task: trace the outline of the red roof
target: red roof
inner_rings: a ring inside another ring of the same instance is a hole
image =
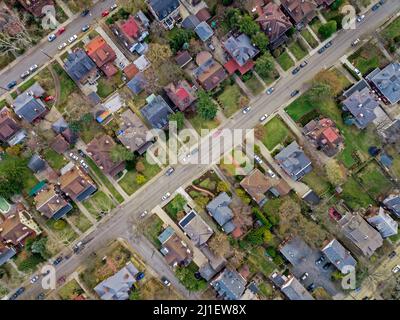
[[[107,63],[101,67],[101,69],[104,73],[107,76],[105,77],[110,77],[114,75],[118,72],[118,69],[111,63]]]
[[[254,62],[251,60],[241,67],[240,67],[234,59],[230,59],[224,66],[225,68],[228,72],[231,75],[237,71],[238,70],[242,75],[253,69],[254,65]]]
[[[333,128],[330,127],[326,129],[323,132],[324,137],[331,143],[334,143],[339,137],[339,136],[335,131]]]
[[[184,100],[189,97],[189,94],[184,88],[180,87],[182,88],[178,88],[178,90],[176,92],[177,97],[181,100]]]
[[[127,36],[133,38],[138,38],[139,36],[139,27],[135,20],[133,16],[130,16],[129,19],[121,23],[120,26],[121,31]]]
[[[127,78],[130,80],[139,72],[139,70],[133,63],[125,67],[123,71]]]

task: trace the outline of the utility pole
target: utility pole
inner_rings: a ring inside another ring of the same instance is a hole
[[[41,49],[40,48],[40,52],[41,52],[49,58],[51,59],[54,57],[52,57],[45,52]]]

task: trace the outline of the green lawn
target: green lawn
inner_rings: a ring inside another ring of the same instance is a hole
[[[388,41],[389,41],[396,38],[400,36],[400,17],[398,17],[389,25],[381,32],[382,36]]]
[[[68,244],[75,240],[78,236],[73,230],[69,224],[63,219],[56,220],[52,219],[49,219],[46,223],[46,224],[57,236],[61,241],[64,244]]]
[[[163,231],[163,221],[155,214],[154,214],[146,220],[146,224],[144,228],[145,234],[157,249],[161,248],[161,244],[158,239],[159,234]]]
[[[341,196],[345,201],[347,205],[351,207],[351,209],[356,210],[360,208],[367,208],[370,204],[374,204],[374,202],[365,192],[360,186],[351,176],[343,186],[343,191]]]
[[[315,168],[314,169],[314,170],[306,175],[302,178],[302,182],[306,184],[314,191],[320,196],[323,196],[330,189],[330,185],[328,181],[326,179],[324,175]]]
[[[49,148],[45,150],[43,155],[45,159],[53,169],[58,170],[59,170],[67,164],[68,162],[64,157],[64,156],[59,154],[52,149]]]
[[[359,172],[357,173],[357,177],[360,179],[365,189],[371,194],[374,199],[377,199],[379,195],[383,195],[390,191],[392,187],[392,183],[384,174],[379,166],[375,162],[371,162]]]
[[[310,32],[310,31],[305,28],[301,31],[301,34],[303,37],[312,48],[314,48],[318,47],[318,42]]]
[[[302,48],[298,41],[296,41],[289,45],[289,49],[298,61],[305,57],[308,53],[307,51]]]
[[[255,95],[255,96],[259,94],[263,91],[264,88],[262,83],[259,81],[255,75],[252,75],[252,77],[246,81],[245,82],[246,86],[249,88],[253,95]]]
[[[104,99],[105,98],[118,89],[119,86],[123,83],[122,78],[122,74],[120,70],[118,73],[113,76],[109,78],[107,78],[103,76],[98,80],[97,93],[98,94],[100,98]]]
[[[80,131],[79,134],[80,138],[87,144],[91,142],[94,138],[100,135],[105,133],[104,129],[103,128],[100,124],[95,121],[91,121],[90,123],[84,125]]]
[[[289,129],[285,124],[281,118],[276,116],[266,123],[264,127],[266,132],[262,141],[265,146],[266,146],[268,150],[272,151],[278,144],[283,144],[289,139],[294,140],[293,136]]]
[[[8,104],[6,100],[1,100],[0,103],[0,108],[2,108],[6,106],[8,106]]]
[[[98,220],[101,218],[101,211],[104,211],[105,213],[109,213],[115,206],[111,199],[102,191],[99,190],[93,195],[89,198],[87,200],[83,201],[83,204],[88,211]]]
[[[136,176],[139,174],[133,169],[128,171],[122,179],[118,182],[124,191],[129,195],[133,194],[135,192],[152,178],[153,177],[158,173],[159,173],[161,169],[158,165],[154,165],[150,164],[144,159],[143,158],[141,162],[145,165],[145,169],[141,174],[146,178],[146,182],[142,184],[141,185],[136,182]]]
[[[322,24],[321,20],[317,17],[315,18],[314,18],[312,22],[309,24],[314,33],[317,35],[320,40],[320,41],[324,41],[323,40],[320,35],[318,31]]]
[[[217,128],[219,124],[217,120],[216,119],[210,120],[205,120],[198,115],[195,116],[188,119],[192,125],[198,133],[199,134],[201,134],[201,130],[204,129],[206,129],[211,130]]]
[[[53,62],[51,66],[58,76],[60,81],[60,85],[61,91],[58,103],[58,107],[61,112],[63,111],[65,107],[72,92],[77,91],[78,88],[74,82],[57,62]]]
[[[19,86],[18,89],[21,93],[25,91],[30,87],[36,82],[35,78],[32,78],[28,80]]]
[[[240,110],[240,100],[242,96],[240,89],[237,84],[232,84],[234,85],[230,85],[226,86],[222,94],[221,94],[217,97],[217,101],[220,103],[223,112],[227,118],[231,117],[239,108]]]
[[[186,199],[180,194],[177,194],[164,208],[165,212],[168,214],[170,218],[176,222],[180,220],[178,216],[179,212],[185,212],[183,211],[184,207],[187,203]]]
[[[78,210],[74,210],[73,212],[68,215],[70,222],[76,227],[83,233],[87,231],[92,225],[88,218],[82,213]]]
[[[362,47],[349,57],[349,61],[358,69],[360,70],[362,74],[367,74],[369,73],[378,67],[384,67],[388,62],[379,48],[373,44],[369,43]]]
[[[268,261],[265,253],[265,249],[262,247],[256,247],[249,251],[247,258],[247,263],[249,267],[251,272],[259,272],[265,276],[265,277],[269,277],[271,273],[275,270],[276,266],[273,262]]]
[[[60,295],[61,300],[72,300],[77,296],[84,293],[84,290],[83,290],[75,279],[73,279],[62,286],[58,292],[59,297]]]
[[[284,71],[286,71],[292,67],[294,66],[294,62],[287,52],[285,51],[277,58],[276,59],[277,61]]]

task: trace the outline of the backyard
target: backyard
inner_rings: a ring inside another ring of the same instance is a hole
[[[117,89],[119,88],[119,86],[123,84],[121,71],[119,71],[119,72],[112,76],[113,77],[108,78],[104,76],[102,77],[98,80],[97,93],[99,97],[103,99],[107,97]]]
[[[325,39],[322,39],[322,38],[318,31],[319,31],[319,29],[322,25],[322,24],[321,20],[317,17],[316,17],[309,24],[315,35],[316,34],[321,42],[322,41]]]
[[[393,186],[391,182],[385,175],[383,171],[375,161],[371,161],[357,173],[357,176],[364,187],[373,198],[376,199],[381,195],[385,195]]]
[[[44,154],[43,155],[45,160],[49,163],[50,167],[51,167],[56,170],[59,170],[67,164],[68,162],[64,157],[64,156],[59,154],[52,149],[48,148],[44,150]]]
[[[387,43],[388,49],[392,52],[396,50],[397,46],[397,45],[400,40],[399,35],[400,37],[400,17],[398,17],[381,32],[381,34],[386,41]]]
[[[198,133],[199,134],[201,134],[201,130],[204,129],[210,130],[214,129],[219,126],[219,122],[216,118],[212,120],[205,120],[200,116],[197,114],[192,114],[192,115],[188,117],[188,119],[191,124]]]
[[[57,220],[51,219],[49,219],[46,223],[46,224],[57,236],[63,244],[67,245],[74,241],[78,236],[71,227],[66,220],[62,219]]]
[[[312,171],[304,176],[301,181],[306,184],[314,191],[320,196],[322,196],[327,192],[328,192],[331,186],[324,176],[324,173],[320,172],[319,171],[318,169],[314,167]]]
[[[262,142],[267,148],[267,149],[271,151],[279,144],[285,145],[294,140],[294,138],[290,130],[279,116],[276,116],[273,118],[264,125],[265,131],[264,138],[263,136]]]
[[[341,194],[341,198],[343,198],[348,206],[352,209],[355,210],[368,207],[370,204],[374,204],[374,202],[365,192],[353,177],[349,177],[346,183],[342,186],[343,190]]]
[[[277,61],[284,71],[286,71],[292,67],[294,66],[294,62],[287,52],[285,50],[280,56],[276,58]]]
[[[77,209],[68,214],[69,221],[77,228],[83,233],[87,231],[92,225],[88,218],[82,213],[78,210]]]
[[[63,300],[72,300],[78,296],[84,293],[84,290],[83,290],[75,279],[73,279],[65,284],[58,290],[58,294],[62,301]]]

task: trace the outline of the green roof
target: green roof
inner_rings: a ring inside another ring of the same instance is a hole
[[[42,180],[44,181],[42,181],[37,184],[30,190],[29,195],[30,196],[32,197],[33,196],[39,191],[46,185],[46,181]]]

